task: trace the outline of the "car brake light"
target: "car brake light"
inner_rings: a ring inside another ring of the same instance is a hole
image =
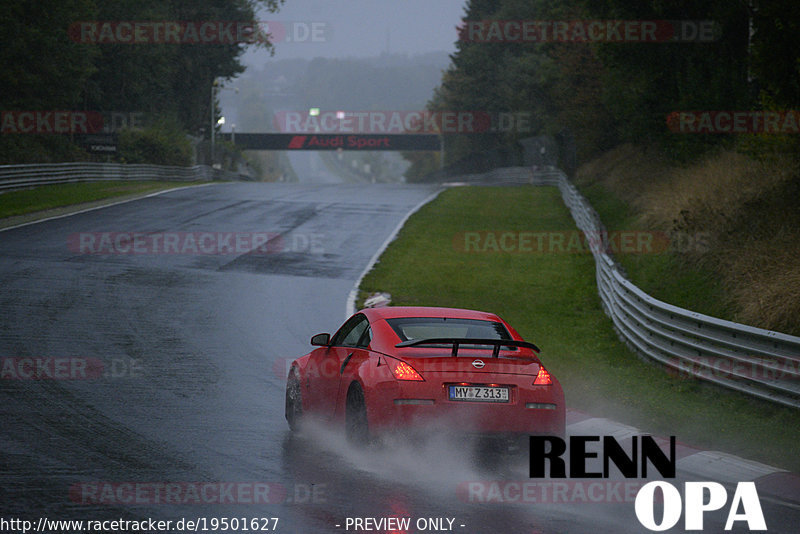
[[[540,367],[533,385],[551,385],[552,381],[551,377],[548,371],[544,367],[540,365]]]
[[[399,361],[390,366],[392,373],[397,380],[416,381],[422,381],[424,380],[418,372],[413,367],[406,363],[401,361]]]

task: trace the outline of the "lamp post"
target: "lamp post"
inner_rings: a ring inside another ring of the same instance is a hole
[[[211,152],[210,161],[212,168],[214,164],[215,154],[215,129],[218,124],[224,124],[224,117],[219,121],[216,120],[216,98],[218,83],[218,78],[215,77],[212,84],[211,91],[210,113],[211,133],[210,139],[211,143]],[[233,89],[238,94],[239,90],[238,87],[227,88],[220,88],[222,89]]]
[[[224,116],[219,116],[221,117],[217,120],[216,125],[221,127],[224,126],[224,125],[226,121]],[[222,162],[218,165],[220,165],[220,169],[223,165],[225,152],[223,150],[223,155]]]
[[[216,128],[215,112],[216,94],[217,78],[215,77],[212,84],[211,89],[211,96],[210,109],[211,123],[210,141],[211,145],[210,152],[210,166],[214,167],[213,166],[214,162],[215,150],[215,126]]]

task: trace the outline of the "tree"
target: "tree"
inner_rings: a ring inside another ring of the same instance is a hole
[[[0,104],[3,110],[28,110],[79,109],[86,80],[96,69],[94,63],[98,54],[97,50],[71,41],[66,38],[69,24],[75,18],[93,18],[96,14],[94,0],[40,0],[36,2],[16,2],[6,3],[0,13],[0,29],[4,41],[0,51],[0,84],[3,89],[0,98]]]
[[[225,44],[113,44],[97,45],[101,52],[97,73],[91,78],[92,89],[89,99],[93,106],[116,111],[144,111],[156,115],[174,117],[187,131],[194,132],[207,128],[211,102],[210,93],[215,79],[230,79],[245,70],[238,59],[248,46],[272,47],[267,41],[251,45],[245,43]],[[260,7],[275,12],[284,0],[228,0],[224,1],[204,0],[125,0],[112,3],[103,3],[98,14],[99,20],[126,21],[226,21],[255,22],[255,12]]]
[[[758,8],[750,7],[755,2],[747,2],[745,7],[752,18],[754,29],[750,59],[751,72],[763,92],[763,99],[773,102],[776,107],[792,108],[800,104],[800,6],[795,2],[783,0],[775,0],[771,2],[757,2]]]
[[[0,50],[0,78],[3,88],[0,104],[3,110],[43,111],[64,110],[109,112],[147,112],[155,121],[166,120],[187,132],[198,133],[206,125],[211,114],[211,88],[214,80],[231,78],[244,69],[239,59],[248,44],[162,44],[151,42],[135,44],[84,42],[80,22],[181,22],[230,21],[253,22],[258,8],[275,12],[284,0],[117,0],[110,2],[95,0],[38,0],[34,2],[10,2],[0,13],[0,29],[4,36],[4,45]],[[26,149],[40,159],[43,148],[52,147],[54,158],[74,158],[74,152],[51,136],[30,135],[23,139],[0,139],[0,159],[8,162],[27,160]],[[259,46],[272,47],[268,42],[262,42]]]
[[[688,110],[746,110],[755,104],[748,76],[748,4],[718,0],[564,0],[469,0],[465,12],[466,21],[494,20],[571,21],[714,21],[717,29],[716,39],[706,42],[571,42],[556,42],[543,37],[524,42],[477,42],[461,41],[431,105],[437,109],[463,109],[528,111],[536,117],[538,129],[527,134],[570,132],[583,159],[621,142],[656,144],[680,158],[696,154],[727,140],[720,136],[676,136],[667,129],[666,119],[670,112]],[[797,16],[784,24],[779,21],[788,12],[781,6],[758,11],[751,67],[768,89],[769,97],[791,106],[800,99],[800,64],[797,51]],[[450,161],[481,151],[513,146],[522,133],[513,132],[488,140],[462,137],[448,141]],[[771,62],[778,53],[782,59]]]

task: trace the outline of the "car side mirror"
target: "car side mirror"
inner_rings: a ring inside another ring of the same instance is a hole
[[[318,346],[328,346],[330,343],[330,334],[326,333],[319,333],[321,334],[314,335],[311,339],[311,345]]]

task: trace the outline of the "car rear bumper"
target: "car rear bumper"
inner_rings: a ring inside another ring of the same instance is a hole
[[[531,434],[564,436],[565,427],[565,414],[563,405],[555,405],[555,409],[528,409],[518,406],[483,405],[479,406],[455,406],[445,403],[444,405],[420,406],[407,405],[395,406],[392,414],[375,422],[374,428],[387,427],[393,428],[404,427],[429,426],[450,429],[454,431],[476,434]]]
[[[502,377],[492,377],[493,383],[510,387],[510,400],[505,402],[458,401],[449,399],[447,387],[453,383],[445,378],[434,381],[429,379],[424,382],[388,382],[368,396],[368,418],[371,430],[396,430],[406,428],[427,427],[444,431],[486,435],[547,435],[564,436],[566,416],[563,391],[557,381],[547,386],[532,386],[532,378],[527,376],[510,375]]]

